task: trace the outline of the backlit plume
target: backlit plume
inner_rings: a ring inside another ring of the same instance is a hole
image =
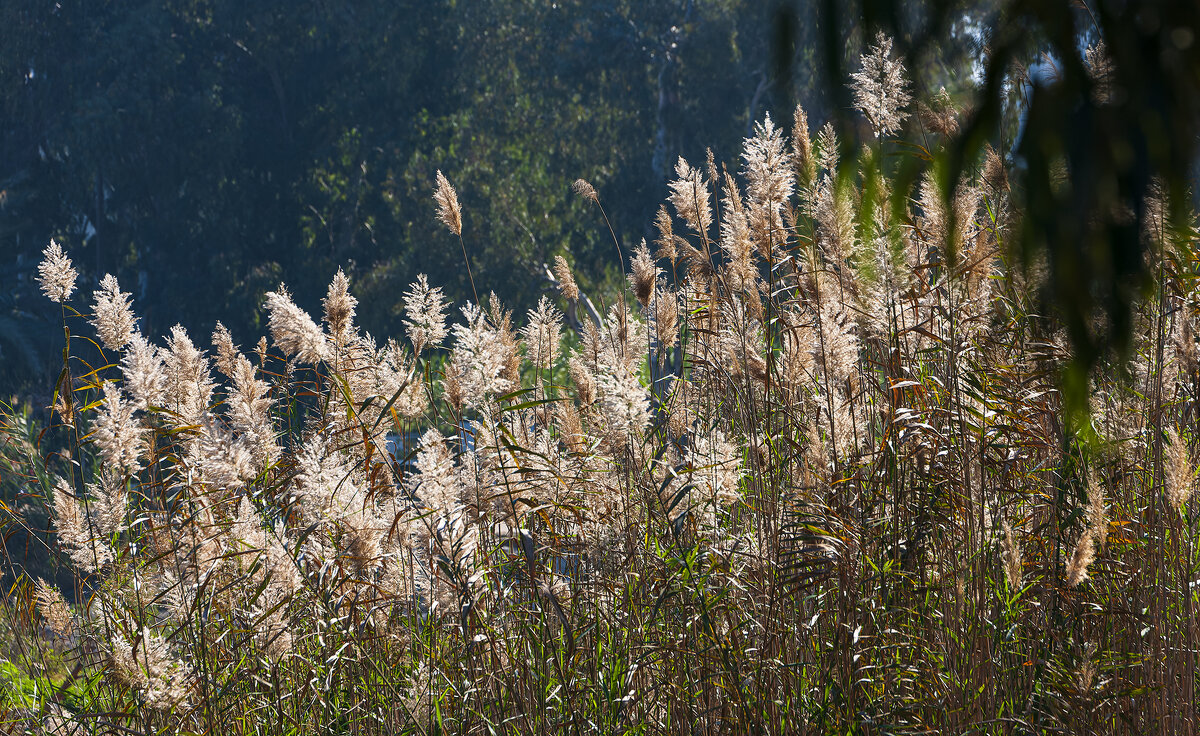
[[[1168,428],[1167,438],[1164,444],[1163,457],[1164,478],[1168,499],[1173,507],[1180,511],[1193,493],[1196,475],[1196,467],[1187,444],[1174,428]]]
[[[78,275],[72,264],[71,260],[66,256],[57,242],[52,239],[49,244],[43,251],[43,259],[38,267],[38,281],[44,294],[54,302],[61,303],[67,301],[74,290]]]
[[[509,350],[500,332],[490,324],[487,316],[477,305],[469,304],[461,308],[467,324],[454,326],[455,345],[452,361],[459,371],[458,378],[464,400],[467,405],[476,408],[482,408],[489,398],[508,392],[512,387],[505,374]]]
[[[140,410],[145,410],[151,406],[162,406],[166,389],[166,375],[159,349],[136,332],[131,338],[121,364],[125,387],[128,391],[135,407]]]
[[[700,170],[691,168],[681,156],[676,165],[677,179],[670,184],[671,191],[670,200],[680,218],[685,221],[695,233],[705,236],[712,224],[712,217],[709,188],[704,181]]]
[[[215,326],[211,339],[216,353],[215,364],[218,370],[226,377],[232,377],[234,368],[234,362],[238,352],[238,348],[234,343],[230,332],[219,320]]]
[[[647,308],[654,293],[659,270],[650,254],[644,238],[635,249],[631,264],[631,270],[630,279],[636,299],[643,308]]]
[[[142,442],[140,428],[133,418],[134,404],[125,400],[122,391],[113,383],[105,383],[105,397],[100,414],[97,418],[94,436],[104,461],[109,467],[127,472],[137,471]]]
[[[586,180],[580,178],[575,181],[572,186],[573,191],[581,197],[592,202],[599,203],[599,199],[598,194],[594,187]]]
[[[448,334],[445,322],[447,305],[441,287],[430,288],[426,274],[419,274],[416,280],[403,295],[405,311],[404,325],[412,343],[414,354],[420,355],[426,348],[439,348]]]
[[[438,218],[455,234],[461,236],[462,232],[462,224],[461,211],[456,192],[440,170],[436,174],[436,187],[433,195],[437,206]]]
[[[293,355],[303,362],[316,365],[328,356],[328,345],[324,334],[308,314],[294,304],[286,288],[282,284],[277,291],[267,292],[265,305],[269,313],[268,325],[273,339],[283,352],[288,355]]]
[[[326,322],[335,345],[343,346],[349,342],[352,337],[355,308],[358,302],[349,292],[349,281],[340,267],[328,289],[327,295],[323,301]]]
[[[60,592],[45,581],[39,579],[35,584],[35,599],[39,612],[51,630],[60,636],[67,636],[73,628],[72,616],[68,605]]]
[[[558,287],[563,296],[568,299],[573,301],[579,299],[579,290],[574,278],[571,270],[564,257],[560,256],[555,256],[554,263],[554,273],[558,281]]]
[[[560,334],[563,316],[551,304],[544,295],[535,309],[528,310],[527,325],[522,331],[526,352],[526,358],[543,370],[551,368],[558,361]]]
[[[878,137],[888,136],[899,131],[908,114],[902,111],[912,101],[907,89],[907,81],[905,67],[901,61],[893,58],[893,40],[880,32],[869,52],[861,57],[861,70],[851,75],[852,82],[851,87],[855,105],[869,121]]]
[[[106,274],[100,284],[101,288],[93,292],[94,304],[94,312],[92,323],[105,347],[113,351],[118,351],[125,347],[133,337],[136,320],[131,308],[130,293],[120,291],[117,279],[110,274]]]

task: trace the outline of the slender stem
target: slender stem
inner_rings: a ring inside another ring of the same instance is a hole
[[[479,304],[479,297],[475,285],[468,257],[463,239],[460,231],[457,233],[465,263],[469,279],[476,304]]]

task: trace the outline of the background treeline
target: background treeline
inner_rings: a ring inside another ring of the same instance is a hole
[[[648,230],[678,155],[700,163],[711,145],[718,160],[734,157],[754,121],[769,111],[785,123],[795,102],[804,103],[815,126],[849,108],[830,76],[829,38],[840,44],[834,67],[858,56],[866,35],[857,8],[834,13],[820,0],[778,4],[749,0],[400,1],[303,2],[158,0],[137,2],[11,0],[0,5],[0,393],[44,391],[55,363],[58,318],[38,296],[31,275],[49,238],[57,238],[79,263],[85,294],[110,272],[134,295],[147,335],[162,335],[179,319],[195,334],[207,334],[218,317],[244,319],[229,326],[237,342],[250,342],[263,332],[262,295],[284,280],[302,305],[314,307],[331,272],[342,266],[358,286],[362,326],[376,335],[400,332],[400,291],[421,271],[458,301],[471,295],[459,250],[436,225],[430,196],[436,169],[444,170],[458,188],[467,214],[464,233],[480,286],[523,311],[546,289],[541,263],[566,254],[586,290],[610,291],[621,278],[606,228],[570,191],[570,181],[583,176],[597,186],[618,237],[631,248]],[[919,89],[962,88],[994,2],[904,3],[899,38],[919,33],[933,16],[953,19],[914,67]]]

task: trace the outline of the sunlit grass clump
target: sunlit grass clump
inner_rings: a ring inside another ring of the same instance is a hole
[[[246,350],[220,323],[204,343],[177,326],[161,339],[141,334],[130,296],[108,275],[84,306],[68,254],[51,242],[39,272],[45,295],[62,305],[68,344],[41,453],[11,416],[6,465],[23,478],[23,508],[40,508],[52,526],[48,537],[28,516],[31,544],[44,540],[75,583],[69,591],[28,575],[10,559],[8,710],[17,728],[49,733],[661,733],[1132,732],[1195,728],[1197,520],[1188,503],[1196,482],[1197,270],[1192,225],[1160,217],[1144,237],[1158,277],[1139,310],[1133,359],[1101,365],[1092,377],[1090,414],[1067,413],[1056,386],[1069,350],[1054,317],[1041,312],[1039,264],[1014,265],[1005,241],[1017,223],[1004,159],[991,149],[949,199],[935,163],[957,112],[944,96],[914,122],[902,68],[881,36],[854,78],[854,97],[873,134],[861,151],[842,145],[828,124],[812,140],[804,111],[796,110],[790,138],[768,117],[757,126],[734,170],[679,160],[653,243],[621,248],[629,289],[592,305],[561,256],[552,271],[558,289],[518,318],[492,293],[455,309],[423,275],[402,294],[406,334],[382,340],[357,328],[351,281],[338,271],[315,319],[281,286],[264,297],[270,335]],[[457,194],[439,171],[436,211],[469,259]],[[599,206],[598,191],[581,181],[576,191]]]

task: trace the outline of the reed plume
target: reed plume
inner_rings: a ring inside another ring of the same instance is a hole
[[[51,240],[49,244],[43,251],[43,259],[38,266],[38,275],[37,279],[45,296],[55,302],[61,304],[67,301],[74,290],[78,274],[71,262],[56,241]]]
[[[102,410],[97,418],[94,437],[104,461],[109,467],[126,472],[134,472],[140,467],[139,459],[142,449],[142,433],[133,416],[135,406],[124,398],[122,390],[113,383],[107,383],[104,388],[105,396]]]
[[[133,336],[135,328],[135,319],[131,306],[131,294],[120,290],[119,285],[115,277],[107,273],[101,282],[99,290],[93,292],[94,306],[92,324],[105,347],[113,351],[119,351],[127,345]]]
[[[58,589],[40,579],[35,582],[34,594],[39,612],[49,628],[56,634],[64,637],[73,631],[73,618],[69,606]]]
[[[296,356],[299,360],[311,364],[315,364],[325,360],[329,352],[325,335],[308,314],[295,305],[285,286],[281,284],[277,291],[267,292],[265,306],[269,314],[269,327],[273,340],[285,354]]]
[[[675,167],[677,179],[670,184],[671,192],[670,200],[678,215],[696,234],[706,237],[712,222],[712,215],[710,199],[711,195],[708,186],[704,181],[700,171],[691,167],[681,156]]]
[[[522,333],[526,357],[536,366],[542,370],[549,370],[558,360],[560,353],[559,343],[561,336],[562,314],[552,306],[549,300],[543,296],[535,309],[528,310],[526,326],[522,329]]]
[[[462,221],[461,210],[456,191],[439,169],[436,174],[436,184],[433,197],[437,206],[438,217],[460,241],[464,262],[475,300],[479,301],[478,293],[475,286],[469,260],[462,237]]]
[[[1189,449],[1186,443],[1173,426],[1167,430],[1163,453],[1163,475],[1167,498],[1172,507],[1181,511],[1193,492],[1196,474],[1196,467]]]
[[[462,226],[461,211],[456,192],[440,170],[436,174],[436,184],[433,196],[437,207],[438,217],[454,235],[462,236]]]
[[[631,273],[629,277],[635,297],[643,309],[647,308],[655,289],[660,270],[654,262],[644,239],[635,249],[631,263]]]
[[[426,274],[419,274],[416,280],[403,295],[406,316],[404,322],[409,338],[413,345],[414,354],[419,355],[427,348],[440,348],[448,333],[446,326],[446,302],[440,287],[430,288]]]
[[[554,263],[554,274],[558,281],[558,287],[562,295],[570,301],[577,301],[579,297],[579,289],[571,270],[567,262],[563,256],[555,256]]]
[[[131,397],[135,408],[144,411],[153,406],[161,406],[164,401],[167,379],[159,349],[150,343],[138,332],[131,337],[121,363],[124,385]]]
[[[893,40],[879,31],[876,36],[874,45],[860,59],[861,69],[851,75],[851,88],[855,105],[870,123],[877,137],[881,138],[898,132],[907,116],[902,110],[911,102],[905,68],[900,60],[893,58]]]
[[[572,186],[572,190],[579,196],[586,200],[599,204],[599,200],[598,193],[592,185],[584,179],[580,178],[575,181]]]
[[[1002,568],[1010,590],[1015,593],[1022,590],[1024,573],[1023,574],[1024,563],[1020,543],[1016,537],[1013,529],[1007,520],[1002,520],[1001,548]]]
[[[219,320],[215,326],[211,338],[212,344],[216,352],[215,365],[219,372],[227,378],[232,378],[235,370],[234,366],[238,351],[238,347],[234,344],[231,333]]]
[[[349,293],[349,281],[343,270],[339,268],[328,288],[327,294],[322,303],[325,311],[325,321],[335,345],[342,346],[348,344],[351,340],[355,310],[358,300]]]
[[[1070,555],[1065,574],[1066,582],[1069,587],[1076,587],[1088,577],[1088,570],[1095,558],[1096,546],[1096,536],[1094,530],[1089,527],[1081,536],[1074,547]]]

